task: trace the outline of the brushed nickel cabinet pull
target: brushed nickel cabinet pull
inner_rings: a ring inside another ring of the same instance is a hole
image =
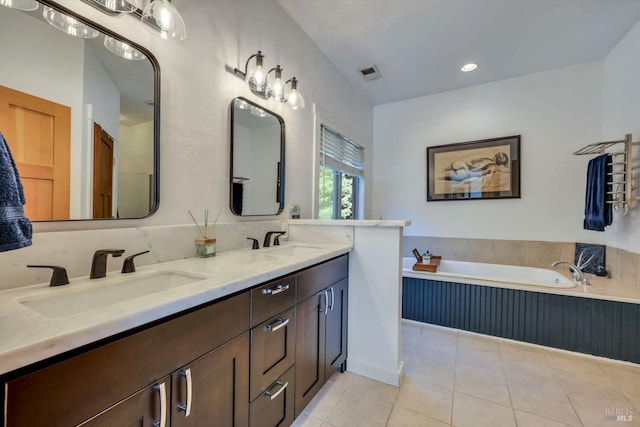
[[[287,388],[288,384],[288,382],[283,383],[282,381],[276,381],[268,390],[264,392],[265,395],[270,397],[271,400],[273,400],[279,395]],[[281,386],[279,390],[273,394],[270,390],[276,386]]]
[[[179,410],[185,412],[185,418],[189,416],[191,411],[192,401],[192,377],[190,368],[187,369],[182,371],[181,370],[180,375],[185,378],[186,382],[186,405],[178,404],[177,406]]]
[[[290,322],[289,318],[285,319],[279,318],[276,321],[271,324],[265,326],[265,329],[270,330],[268,331],[274,332],[280,329],[285,326]]]
[[[154,386],[154,389],[159,392],[160,402],[160,418],[159,422],[155,422],[152,424],[156,427],[166,427],[167,411],[167,403],[166,401],[167,397],[166,390],[166,386],[164,382]]]
[[[276,295],[282,292],[287,291],[290,287],[289,283],[288,285],[279,284],[279,285],[272,289],[263,289],[261,292],[266,295]]]

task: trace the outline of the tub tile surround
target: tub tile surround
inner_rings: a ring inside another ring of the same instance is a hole
[[[415,322],[402,320],[402,352],[407,364],[405,376],[399,389],[389,389],[387,385],[363,378],[350,372],[334,375],[295,422],[294,426],[352,427],[365,426],[439,426],[482,427],[514,426],[535,427],[640,425],[640,366],[574,353]],[[469,353],[484,354],[495,361],[489,368],[480,365],[466,366],[464,362]],[[443,383],[441,377],[422,374],[435,364],[439,366],[446,365],[453,374],[451,381]],[[445,347],[451,350],[446,361],[431,358],[432,354],[425,350]],[[616,421],[616,411],[633,415],[630,421]],[[357,392],[360,398],[356,401],[351,397]]]
[[[403,257],[412,257],[411,249],[416,248],[422,253],[427,250],[436,255],[442,255],[443,259],[524,266],[553,269],[566,275],[571,276],[566,266],[551,267],[552,262],[560,260],[574,262],[575,243],[567,242],[553,242],[477,239],[451,238],[416,236],[404,236],[403,245]],[[612,294],[628,291],[635,293],[640,293],[640,254],[630,252],[622,249],[606,246],[606,267],[609,272],[609,278],[603,278],[593,275],[589,275],[590,281],[611,288]]]
[[[0,282],[0,290],[48,282],[51,272],[47,269],[30,269],[25,266],[31,264],[59,265],[66,268],[70,279],[89,275],[92,257],[95,250],[105,248],[126,250],[122,257],[118,258],[109,257],[107,264],[108,274],[120,271],[124,259],[128,256],[149,249],[149,254],[139,256],[134,263],[140,266],[149,265],[193,257],[195,253],[194,240],[200,235],[193,224],[180,225],[72,231],[46,232],[34,233],[32,246],[13,251],[0,253],[0,266],[3,276]],[[282,229],[282,220],[270,220],[266,221],[248,221],[217,224],[211,234],[216,240],[217,253],[251,247],[251,242],[246,237],[258,238],[261,248],[264,236],[267,231]]]

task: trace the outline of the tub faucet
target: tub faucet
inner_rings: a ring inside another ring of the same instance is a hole
[[[553,267],[563,264],[569,266],[572,273],[573,279],[580,283],[584,285],[590,285],[588,277],[584,274],[580,268],[571,263],[564,261],[557,261],[552,264]]]
[[[119,257],[126,251],[119,249],[100,249],[95,252],[93,256],[90,277],[92,279],[107,277],[106,276],[107,255],[113,255],[113,257]]]

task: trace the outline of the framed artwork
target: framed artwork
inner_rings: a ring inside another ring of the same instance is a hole
[[[444,145],[427,147],[427,201],[462,200],[512,198],[520,198],[520,135],[503,137]]]

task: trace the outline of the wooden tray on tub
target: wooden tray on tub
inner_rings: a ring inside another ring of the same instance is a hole
[[[429,264],[416,263],[412,268],[413,270],[418,271],[424,271],[434,273],[437,271],[438,266],[440,263],[442,257],[440,256],[431,256]]]

